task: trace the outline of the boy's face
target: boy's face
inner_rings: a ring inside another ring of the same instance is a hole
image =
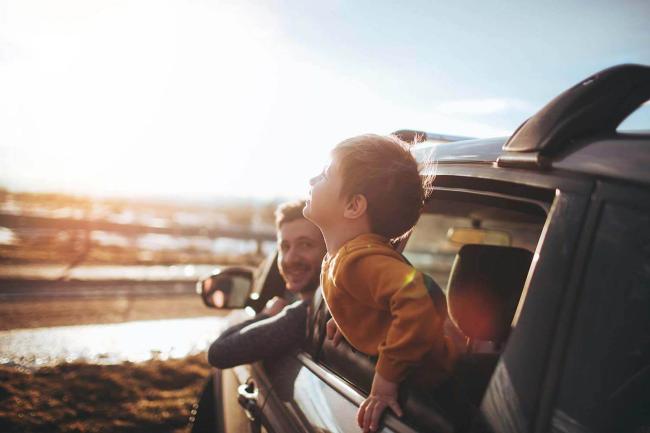
[[[330,163],[320,174],[310,180],[310,195],[303,210],[303,215],[315,224],[322,229],[334,226],[343,220],[343,213],[345,206],[345,199],[341,197],[341,192],[343,181],[339,168],[338,162],[334,159]]]

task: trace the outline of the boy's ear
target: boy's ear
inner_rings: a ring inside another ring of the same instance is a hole
[[[366,213],[367,207],[367,201],[366,197],[362,194],[353,194],[348,200],[344,209],[343,217],[350,219],[356,219],[362,216]]]

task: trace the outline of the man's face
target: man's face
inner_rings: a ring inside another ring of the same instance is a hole
[[[317,176],[310,180],[310,194],[303,211],[303,215],[323,230],[336,225],[341,222],[346,202],[341,196],[341,192],[343,181],[338,164],[336,160],[332,160],[328,166]]]
[[[318,287],[322,260],[326,250],[325,244],[320,230],[309,221],[303,218],[283,223],[278,230],[278,264],[280,273],[284,279],[288,290],[296,294],[313,290]]]

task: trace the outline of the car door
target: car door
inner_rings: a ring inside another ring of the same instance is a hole
[[[513,320],[513,329],[481,403],[481,413],[485,420],[487,432],[520,433],[533,431],[548,375],[549,361],[557,336],[558,325],[561,321],[561,313],[570,279],[574,268],[581,232],[588,206],[590,188],[588,184],[578,188],[558,188],[536,251],[533,265],[517,311]]]
[[[650,351],[650,249],[650,193],[636,186],[598,182],[589,195],[567,190],[558,190],[528,284],[526,299],[517,314],[515,328],[480,407],[491,432],[556,432],[560,433],[634,432],[647,430],[650,417],[650,380],[648,363]]]
[[[224,432],[264,432],[266,429],[261,412],[271,388],[262,363],[241,365],[222,371],[217,375],[218,381],[215,386],[216,404],[220,405],[217,412],[221,417],[219,421]],[[282,296],[284,292],[284,283],[278,269],[277,262],[277,253],[273,252],[256,271],[253,289],[246,308],[250,314],[260,311],[268,300],[275,296]],[[245,315],[243,310],[237,310],[232,313],[232,317]],[[233,322],[242,321],[241,317]]]
[[[242,365],[219,372],[218,394],[217,403],[220,407],[217,417],[222,416],[218,419],[224,432],[247,432],[256,433],[262,431],[259,410],[263,405],[267,395],[266,388],[255,379],[254,366],[250,365]]]
[[[306,345],[301,350],[287,356],[264,362],[262,372],[271,384],[272,389],[262,411],[265,425],[272,432],[324,432],[359,433],[359,428],[356,421],[356,413],[368,390],[367,376],[372,377],[374,365],[369,364],[366,356],[353,351],[344,342],[336,349],[324,337],[325,323],[329,317],[319,291],[314,300],[308,325],[308,336]],[[414,429],[392,415],[387,415],[382,432],[402,432],[415,433]],[[347,375],[335,366],[346,363],[361,374],[355,377],[349,369]],[[365,375],[365,386],[358,380]]]
[[[575,275],[574,302],[567,306],[571,313],[566,323],[564,352],[555,385],[549,393],[549,412],[544,431],[568,433],[610,432],[631,433],[650,431],[650,192],[637,187],[603,182],[597,186],[589,211],[587,228],[581,242],[589,247],[585,248],[583,273]]]

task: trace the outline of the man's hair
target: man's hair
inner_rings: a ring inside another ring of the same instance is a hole
[[[297,201],[287,202],[279,205],[275,211],[275,217],[276,229],[280,228],[282,224],[294,221],[304,217],[302,213],[306,203],[305,200],[299,200]]]
[[[367,212],[372,232],[390,239],[398,238],[409,232],[417,222],[424,204],[428,180],[422,181],[419,174],[417,163],[410,151],[407,143],[394,136],[383,136],[367,134],[345,140],[336,146],[331,153],[333,159],[337,161],[342,179],[341,197],[349,198],[356,194],[363,194],[367,201]]]

